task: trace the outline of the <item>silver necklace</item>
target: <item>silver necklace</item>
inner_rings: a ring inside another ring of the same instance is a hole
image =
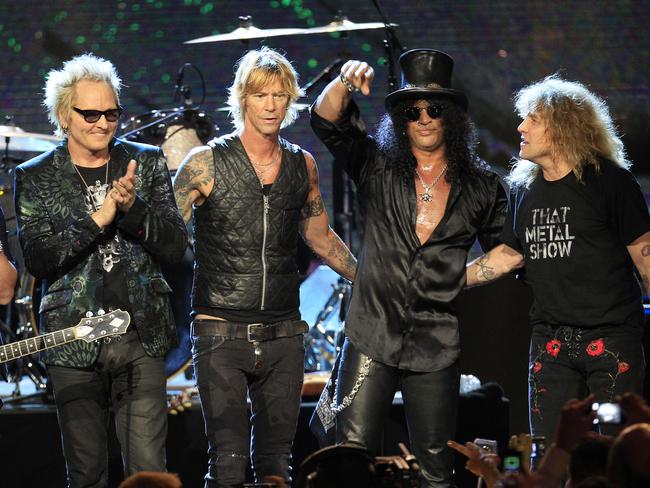
[[[86,181],[77,167],[77,165],[73,163],[73,167],[80,178],[85,187],[87,195],[89,196],[91,204],[95,212],[99,210],[95,202],[94,195],[90,192],[90,188]],[[109,167],[110,159],[109,159],[106,164],[105,180],[104,185],[107,186],[108,178],[108,171]],[[101,183],[98,179],[96,182],[96,186]]]
[[[430,185],[426,185],[420,173],[417,168],[415,170],[417,175],[424,190],[424,192],[418,195],[421,201],[425,202],[429,202],[433,199],[431,191],[442,177],[447,170],[447,165],[445,165],[441,172],[435,177],[433,181]]]
[[[278,150],[274,158],[269,162],[265,164],[261,164],[254,162],[251,158],[251,162],[254,170],[259,180],[261,185],[263,186],[263,176],[273,165],[279,161],[282,150],[280,146],[278,146]],[[258,170],[258,166],[262,168]]]

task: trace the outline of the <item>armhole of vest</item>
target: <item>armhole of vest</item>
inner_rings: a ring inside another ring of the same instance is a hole
[[[214,139],[207,142],[207,146],[210,147],[212,154],[212,159],[214,178],[213,186],[210,194],[206,197],[206,201],[211,197],[216,190],[217,171],[216,164],[216,158],[217,146]]]

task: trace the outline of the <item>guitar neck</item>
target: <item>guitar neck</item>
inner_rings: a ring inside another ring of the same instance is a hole
[[[77,340],[75,332],[75,327],[70,327],[62,330],[41,335],[0,346],[0,363],[2,363],[57,346]]]

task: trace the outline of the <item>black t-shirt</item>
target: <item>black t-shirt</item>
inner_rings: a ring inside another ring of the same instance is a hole
[[[122,257],[124,251],[115,221],[114,221],[99,238],[94,251],[101,263],[102,273],[101,285],[96,288],[96,299],[98,307],[102,307],[105,311],[119,309],[130,311],[125,274],[126,270],[124,261]],[[83,185],[86,189],[85,201],[87,213],[91,214],[102,206],[105,196],[111,187],[111,182],[107,181],[106,174],[106,165],[98,168],[88,168],[76,166],[83,179]]]
[[[583,182],[578,181],[572,172],[558,181],[545,181],[541,173],[529,188],[519,190],[511,196],[508,215],[502,235],[502,241],[525,255],[525,276],[533,291],[534,301],[531,313],[532,323],[542,322],[586,327],[607,324],[618,324],[643,315],[641,287],[634,273],[634,265],[626,247],[650,229],[648,209],[638,184],[629,171],[603,160],[599,174],[591,164],[584,169]]]

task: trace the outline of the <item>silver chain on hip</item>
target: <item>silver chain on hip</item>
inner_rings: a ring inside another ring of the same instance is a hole
[[[351,404],[356,395],[363,383],[368,374],[370,366],[372,362],[371,358],[367,357],[359,372],[358,376],[354,385],[350,393],[344,397],[339,405],[336,405],[336,400],[333,401],[330,407],[333,414],[337,415]]]

